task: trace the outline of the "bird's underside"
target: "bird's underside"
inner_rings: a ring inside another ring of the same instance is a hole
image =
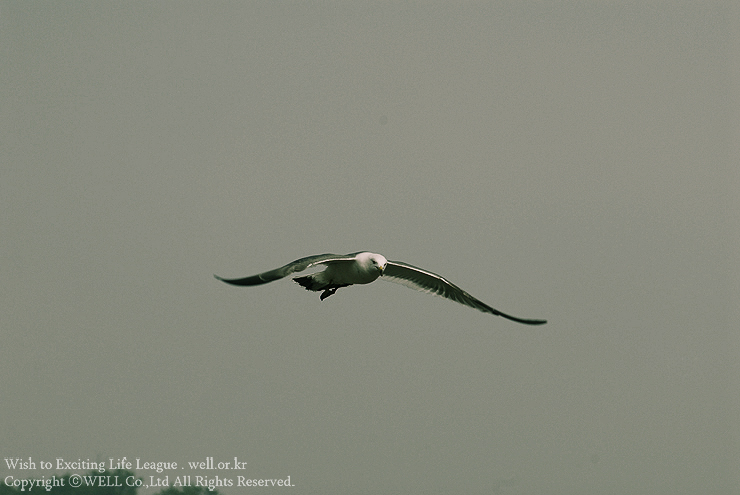
[[[334,294],[339,288],[351,286],[351,284],[324,283],[316,281],[313,275],[307,275],[309,276],[295,277],[293,280],[307,290],[316,292],[323,291],[320,297],[321,301]]]

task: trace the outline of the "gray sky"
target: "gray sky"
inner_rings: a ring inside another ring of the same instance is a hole
[[[731,2],[530,2],[444,3],[166,2],[2,2],[0,6],[0,190],[2,337],[0,348],[0,457],[174,461],[238,459],[249,462],[244,472],[209,472],[210,477],[291,478],[293,494],[537,494],[736,494],[740,486],[739,188],[738,8]],[[545,327],[527,327],[384,281],[342,290],[324,302],[287,280],[256,288],[232,288],[212,278],[252,275],[309,254],[370,250],[438,272],[497,309],[526,318],[548,318]],[[0,474],[28,477],[1,464]]]

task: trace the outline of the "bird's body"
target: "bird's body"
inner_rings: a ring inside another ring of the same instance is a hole
[[[370,252],[355,253],[355,259],[346,261],[335,261],[327,263],[327,267],[324,271],[305,276],[293,278],[297,283],[311,291],[324,291],[321,296],[321,301],[335,293],[338,288],[344,287],[356,284],[367,284],[376,280],[381,274],[387,262],[381,255],[370,256]]]
[[[308,290],[315,291],[322,291],[321,301],[332,295],[340,288],[358,284],[368,284],[382,276],[392,281],[406,285],[412,288],[444,297],[484,312],[500,316],[521,323],[533,325],[545,324],[545,320],[522,319],[505,314],[480,301],[439,275],[402,262],[388,261],[383,255],[367,252],[359,252],[346,255],[324,254],[302,258],[277,269],[240,279],[225,279],[215,276],[220,280],[233,285],[246,286],[259,285],[277,280],[315,265],[323,264],[328,267],[321,272],[294,278],[296,282]]]

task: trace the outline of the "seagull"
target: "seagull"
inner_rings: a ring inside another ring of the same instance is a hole
[[[381,277],[388,280],[402,284],[417,290],[438,295],[484,312],[503,317],[522,324],[535,325],[545,324],[546,320],[517,318],[499,311],[477,299],[439,275],[403,262],[387,260],[383,255],[367,252],[359,252],[346,255],[326,254],[310,256],[296,260],[279,268],[245,278],[227,279],[214,275],[216,279],[237,286],[251,286],[260,285],[281,279],[293,273],[302,271],[316,265],[326,265],[326,269],[320,272],[294,278],[295,282],[310,291],[323,291],[320,297],[322,301],[335,293],[338,289],[356,284],[368,284]]]

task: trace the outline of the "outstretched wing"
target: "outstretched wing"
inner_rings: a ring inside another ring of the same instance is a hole
[[[388,261],[382,278],[396,282],[418,290],[438,295],[487,313],[504,317],[513,321],[530,325],[540,325],[546,323],[546,320],[522,319],[500,312],[477,299],[444,278],[436,274],[402,262],[394,261]]]
[[[244,286],[250,286],[259,285],[274,281],[285,277],[293,273],[302,271],[314,265],[323,264],[339,261],[349,261],[355,259],[357,253],[347,255],[324,254],[305,257],[289,263],[282,267],[259,274],[239,279],[225,279],[218,276],[214,275],[217,279],[233,285]]]

